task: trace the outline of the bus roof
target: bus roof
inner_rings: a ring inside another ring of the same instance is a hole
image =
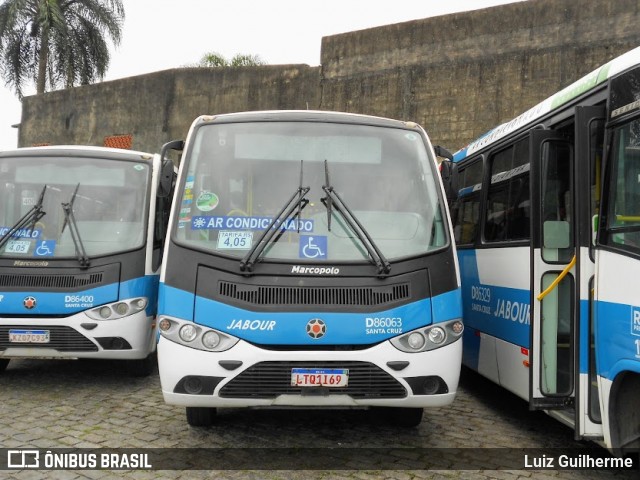
[[[250,111],[209,115],[202,115],[195,120],[194,124],[198,123],[202,121],[235,122],[276,121],[296,121],[329,122],[361,124],[367,124],[375,126],[379,126],[414,129],[417,123],[376,116],[344,112],[313,110],[269,110],[267,111]]]
[[[153,154],[139,151],[106,147],[78,145],[55,145],[53,146],[23,147],[10,150],[0,151],[0,158],[30,156],[61,156],[78,157],[97,156],[117,160],[142,161],[148,161],[153,158]]]
[[[494,143],[526,125],[534,123],[550,112],[594,88],[614,76],[635,65],[640,64],[640,46],[616,58],[593,71],[515,118],[492,129],[454,154],[454,162],[458,162],[489,145]]]

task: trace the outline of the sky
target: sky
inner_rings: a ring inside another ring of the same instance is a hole
[[[238,53],[256,55],[269,64],[305,64],[319,66],[322,37],[374,27],[516,2],[521,0],[326,0],[319,1],[297,0],[124,0],[125,16],[121,44],[111,49],[112,58],[104,81],[112,80],[174,68],[196,63],[206,52],[216,52],[229,59]],[[11,127],[21,120],[21,103],[0,78],[0,151],[17,147],[17,129]],[[24,89],[25,95],[35,94],[35,87],[31,85]]]

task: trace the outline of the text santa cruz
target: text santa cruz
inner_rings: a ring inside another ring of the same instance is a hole
[[[492,312],[491,306],[492,294],[491,288],[482,286],[472,286],[471,291],[471,296],[475,303],[471,303],[471,310],[477,312],[488,315],[492,315],[496,317],[523,324],[530,324],[530,307],[529,303],[507,300],[500,298],[497,299],[495,308]]]

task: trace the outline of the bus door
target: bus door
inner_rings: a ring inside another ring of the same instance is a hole
[[[530,409],[566,410],[566,415],[570,415],[573,408],[576,357],[577,351],[574,335],[576,330],[576,316],[578,312],[579,287],[576,275],[575,222],[575,201],[573,171],[574,155],[572,143],[552,130],[532,130],[531,135],[530,152],[531,170],[531,218],[532,224],[531,265],[530,370]]]
[[[594,292],[595,270],[595,237],[594,228],[599,209],[601,186],[601,174],[606,114],[604,106],[576,106],[575,119],[575,187],[577,199],[576,212],[577,275],[580,278],[578,312],[575,318],[579,319],[574,334],[574,340],[577,347],[575,384],[576,414],[575,435],[577,439],[585,438],[598,439],[602,438],[602,429],[596,357],[594,321],[595,315]]]

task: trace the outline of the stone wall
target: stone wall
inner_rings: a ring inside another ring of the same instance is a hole
[[[28,97],[23,100],[22,118],[19,137],[19,146],[55,144],[104,145],[106,137],[121,135],[132,135],[132,149],[157,153],[163,143],[173,139],[183,139],[196,116],[247,110],[282,109],[306,109],[307,105],[318,106],[320,92],[318,86],[319,68],[302,65],[227,68],[180,68]]]
[[[262,109],[316,109],[348,111],[416,121],[424,126],[435,143],[457,149],[490,128],[520,113],[602,64],[640,44],[640,2],[636,0],[530,0],[481,10],[418,20],[322,38],[321,66],[283,65],[213,69],[177,69],[24,98],[19,145],[72,143],[102,145],[106,136],[133,135],[132,149],[158,152],[163,142],[185,136],[190,124],[198,115]]]
[[[425,127],[434,142],[456,149],[496,125],[515,116],[604,63],[640,44],[640,3],[636,0],[531,0],[470,12],[425,19],[327,37],[322,41],[323,108],[368,113],[416,121]]]

